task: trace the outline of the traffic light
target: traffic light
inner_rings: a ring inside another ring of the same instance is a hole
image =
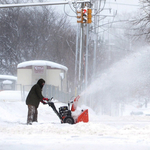
[[[87,23],[92,23],[92,9],[88,9],[87,12],[88,16],[87,19]]]
[[[77,10],[77,23],[92,23],[92,9],[87,9],[87,7],[83,8],[81,10],[81,8]]]
[[[82,9],[82,23],[87,23],[88,18],[87,11],[87,7],[86,7]]]
[[[82,23],[82,9],[78,9],[77,12],[77,23]]]

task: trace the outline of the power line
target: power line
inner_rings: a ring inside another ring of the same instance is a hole
[[[139,7],[141,5],[131,4],[119,3],[115,2],[117,3],[113,2],[105,2],[107,3],[115,5],[121,5],[134,6]]]

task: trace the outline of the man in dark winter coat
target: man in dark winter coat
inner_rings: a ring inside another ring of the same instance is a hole
[[[37,118],[38,112],[37,108],[38,108],[40,102],[42,102],[44,104],[46,103],[42,100],[48,100],[48,98],[44,98],[42,94],[42,89],[45,83],[46,82],[42,79],[39,79],[37,83],[33,86],[29,92],[29,93],[26,99],[26,103],[28,106],[28,113],[27,120],[27,124],[32,125],[32,122],[37,122]]]

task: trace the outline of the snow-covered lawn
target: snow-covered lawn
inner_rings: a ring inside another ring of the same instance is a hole
[[[63,149],[68,150],[121,150],[150,150],[150,116],[125,116],[119,117],[101,116],[97,116],[94,111],[89,108],[89,123],[80,123],[72,125],[66,124],[61,124],[58,118],[51,108],[47,105],[40,104],[39,111],[39,122],[32,125],[26,125],[27,109],[25,102],[18,101],[14,102],[2,101],[0,103],[0,150],[25,150],[29,149],[36,150],[59,150]],[[59,103],[55,103],[57,108],[60,106],[64,106],[67,104]]]

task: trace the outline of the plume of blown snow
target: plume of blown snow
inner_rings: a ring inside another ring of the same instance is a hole
[[[99,75],[97,79],[91,83],[83,93],[81,94],[84,100],[82,101],[85,103],[96,110],[97,108],[97,110],[101,109],[100,106],[105,103],[116,102],[124,102],[129,101],[133,99],[139,100],[142,98],[150,96],[149,94],[150,84],[150,68],[149,70],[150,62],[150,48],[144,48],[144,50],[142,49],[141,51],[134,53],[118,62],[114,64],[109,68]]]

